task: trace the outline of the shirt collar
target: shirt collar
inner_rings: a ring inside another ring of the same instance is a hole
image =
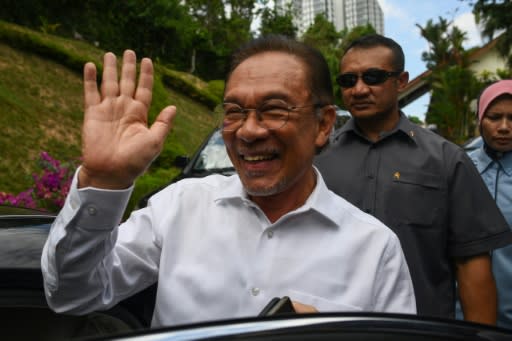
[[[493,163],[494,161],[485,151],[483,146],[475,151],[471,152],[469,155],[474,162],[476,167],[480,174],[484,173]],[[508,176],[512,176],[512,152],[503,153],[503,157],[499,160],[495,161],[500,164],[502,169]]]
[[[510,151],[506,153],[505,152],[500,162],[505,172],[508,176],[512,176],[512,151]]]
[[[313,166],[316,176],[316,185],[312,192],[304,204],[293,212],[293,214],[298,214],[310,211],[315,211],[327,218],[335,224],[340,221],[340,216],[342,212],[336,206],[331,197],[333,194],[328,189],[320,173],[317,168]],[[251,205],[255,205],[249,198],[237,174],[231,175],[232,181],[229,181],[228,185],[218,192],[214,199],[217,202],[223,202],[235,204],[250,203]]]
[[[390,131],[383,134],[383,138],[381,140],[389,136],[393,135],[397,133],[402,134],[408,137],[411,141],[415,141],[415,137],[417,132],[418,126],[410,121],[402,111],[400,114],[399,121],[395,128]],[[341,127],[337,136],[340,136],[348,132],[352,132],[363,138],[367,140],[364,136],[361,131],[357,126],[353,117],[352,117]]]
[[[227,182],[227,185],[217,192],[214,198],[215,202],[222,201],[228,201],[233,200],[242,202],[249,199],[241,183],[239,176],[236,173],[230,176],[231,181]]]

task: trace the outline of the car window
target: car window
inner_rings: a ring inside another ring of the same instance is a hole
[[[219,169],[232,168],[233,166],[228,156],[221,133],[217,129],[212,135],[205,147],[201,151],[198,158],[196,163],[193,168],[198,171],[202,171],[215,169]]]

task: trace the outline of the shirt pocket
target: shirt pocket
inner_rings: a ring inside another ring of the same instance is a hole
[[[310,305],[317,309],[320,312],[358,312],[363,311],[363,308],[342,302],[335,302],[326,298],[321,297],[307,293],[291,289],[290,288],[288,295],[292,301],[295,301],[303,304]]]
[[[436,224],[436,220],[444,214],[446,203],[446,187],[441,176],[432,173],[413,171],[415,172],[401,171],[396,171],[392,176],[392,180],[389,184],[388,193],[385,197],[386,216],[392,221],[394,225],[412,225],[420,227],[430,227]]]

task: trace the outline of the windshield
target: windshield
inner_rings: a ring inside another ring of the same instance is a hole
[[[213,133],[211,137],[208,141],[206,145],[201,151],[195,164],[193,169],[197,171],[204,171],[216,169],[234,168],[228,156],[221,133],[220,133],[219,129]]]

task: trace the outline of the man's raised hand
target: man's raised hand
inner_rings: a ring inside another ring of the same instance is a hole
[[[87,63],[84,68],[84,100],[85,112],[82,133],[82,153],[83,161],[79,176],[79,187],[90,186],[107,189],[120,189],[129,187],[138,176],[142,174],[161,151],[165,138],[170,130],[176,111],[175,106],[168,106],[161,111],[152,125],[148,128],[148,112],[152,98],[153,76],[153,66],[151,60],[147,58],[141,59],[138,85],[136,81],[136,55],[132,50],[124,51],[120,79],[118,80],[116,57],[113,53],[105,53],[104,60],[103,74],[100,91],[98,88],[96,78],[96,66],[92,63]]]

